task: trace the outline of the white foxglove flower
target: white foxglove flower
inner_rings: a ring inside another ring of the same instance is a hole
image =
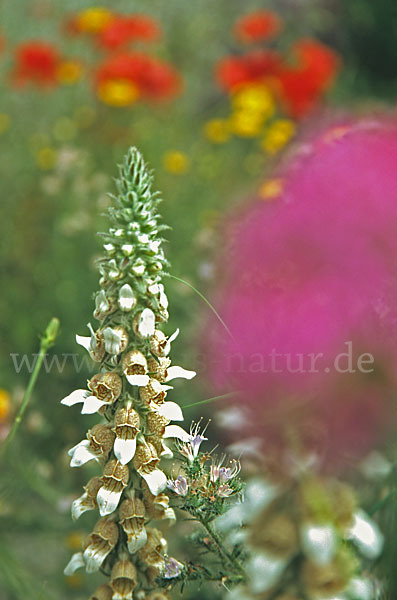
[[[92,395],[89,391],[80,389],[76,390],[61,400],[61,404],[68,406],[72,406],[78,403],[84,403],[80,414],[93,414],[99,410],[103,406],[108,403],[100,400],[95,396]]]
[[[354,521],[352,526],[348,532],[348,538],[354,542],[363,556],[369,559],[374,559],[378,557],[382,551],[384,543],[384,537],[376,523],[369,518],[364,511],[358,510],[354,516]]]
[[[374,592],[374,587],[371,582],[367,579],[360,577],[355,577],[350,580],[348,591],[348,597],[357,600],[374,600],[375,597]]]
[[[305,523],[301,528],[300,533],[303,552],[314,562],[319,565],[325,565],[331,561],[334,556],[337,549],[337,536],[334,527],[330,524],[321,525],[310,523]]]
[[[286,559],[273,557],[267,554],[258,552],[256,555],[249,559],[246,570],[250,589],[253,593],[258,594],[262,593],[272,588],[272,587],[279,579],[287,564]]]
[[[78,467],[83,465],[92,460],[99,461],[99,456],[92,448],[88,440],[84,440],[69,450],[68,454],[71,458],[70,467]]]

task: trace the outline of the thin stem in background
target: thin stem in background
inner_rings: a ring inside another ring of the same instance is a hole
[[[0,461],[4,456],[16,434],[30,400],[35,385],[45,356],[47,351],[54,343],[59,330],[59,320],[56,318],[52,318],[45,331],[44,335],[41,339],[39,355],[25,392],[23,400],[9,433],[0,449]]]

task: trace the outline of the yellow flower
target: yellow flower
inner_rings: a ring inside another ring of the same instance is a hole
[[[204,124],[204,134],[211,142],[216,143],[223,143],[227,141],[230,137],[230,127],[228,121],[225,119],[213,119]]]
[[[57,68],[57,78],[59,82],[66,85],[70,85],[75,83],[81,79],[83,72],[83,68],[81,64],[76,61],[71,60],[61,62]]]
[[[165,153],[163,157],[163,163],[164,169],[170,173],[178,175],[185,173],[189,169],[190,163],[188,156],[182,152],[178,151],[170,151]]]
[[[4,389],[0,389],[0,422],[4,422],[6,420],[10,413],[11,409],[11,399],[9,393]]]
[[[137,86],[129,80],[121,79],[110,79],[101,83],[98,89],[98,96],[102,102],[115,107],[125,107],[134,103],[139,96],[139,91]]]
[[[8,129],[10,126],[11,121],[10,116],[4,113],[0,113],[0,134],[5,133]]]
[[[252,84],[241,87],[233,94],[232,103],[234,110],[238,111],[243,111],[251,113],[260,114],[265,121],[273,115],[275,108],[273,97],[268,88],[263,84]]]
[[[234,134],[240,137],[256,137],[261,133],[264,120],[262,114],[244,110],[238,110],[232,114],[229,121],[231,130]]]
[[[271,124],[266,131],[264,137],[262,144],[263,149],[270,154],[275,154],[282,149],[293,136],[296,130],[296,126],[293,121],[286,119],[278,119]]]
[[[57,158],[57,154],[54,148],[48,147],[43,147],[37,151],[36,156],[36,161],[39,168],[43,170],[49,170],[55,167]]]
[[[79,30],[83,32],[92,33],[97,33],[104,29],[105,26],[111,21],[113,17],[113,13],[106,8],[98,7],[92,7],[82,11],[77,15],[76,20],[76,25]]]
[[[263,184],[259,190],[259,195],[265,200],[271,200],[279,196],[282,192],[283,188],[283,184],[282,179],[278,178],[274,178],[268,180]]]

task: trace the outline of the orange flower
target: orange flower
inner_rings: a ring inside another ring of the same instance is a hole
[[[244,16],[237,20],[234,27],[234,32],[235,36],[240,42],[247,43],[251,43],[262,40],[268,39],[277,35],[282,30],[282,22],[276,13],[270,11],[262,10]]]
[[[138,94],[142,98],[153,100],[164,100],[173,96],[179,92],[181,85],[181,80],[179,75],[175,69],[167,63],[155,58],[142,53],[126,53],[113,56],[103,62],[99,67],[96,78],[96,82],[97,90],[104,100],[103,89],[109,89],[109,85],[116,82],[119,90],[123,84],[129,83],[133,85],[137,93],[131,96],[131,102],[135,100]],[[124,85],[125,90],[131,86]]]
[[[57,69],[60,62],[60,58],[57,49],[53,46],[45,42],[37,41],[31,41],[22,44],[17,47],[15,53],[15,67],[12,73],[12,78],[15,84],[20,86],[25,85],[30,82],[43,87],[50,87],[56,85],[57,81]]]
[[[159,38],[161,34],[160,28],[156,21],[151,18],[144,15],[131,15],[129,16],[118,16],[113,18],[102,30],[98,36],[98,41],[99,45],[109,50],[118,49],[136,40],[151,41]]]
[[[265,79],[276,75],[281,65],[281,57],[276,51],[264,49],[248,53],[243,56],[229,56],[219,61],[216,67],[216,72],[215,76],[218,82],[223,89],[228,92],[239,85]]]
[[[337,74],[340,64],[340,58],[333,50],[315,40],[305,39],[293,45],[291,50],[297,62],[294,66],[286,65],[281,69],[278,78],[280,94],[289,115],[295,118],[302,117],[312,110],[322,94],[326,91]]]

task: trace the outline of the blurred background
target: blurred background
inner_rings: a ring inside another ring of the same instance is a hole
[[[1,310],[0,439],[4,439],[21,402],[39,344],[39,336],[52,316],[59,317],[62,329],[38,381],[32,403],[5,463],[1,465],[0,494],[0,597],[5,600],[88,598],[96,578],[79,574],[66,578],[61,573],[71,553],[77,550],[92,521],[72,525],[69,510],[71,500],[79,495],[88,474],[69,470],[66,450],[83,438],[91,417],[76,421],[73,413],[60,406],[59,400],[75,388],[84,387],[89,371],[74,341],[75,333],[86,336],[86,325],[92,317],[93,297],[98,278],[94,260],[100,255],[100,240],[95,233],[107,227],[102,214],[109,203],[117,168],[130,144],[138,146],[155,172],[155,187],[162,191],[164,222],[170,225],[166,250],[174,274],[208,295],[214,282],[214,264],[222,239],[222,228],[232,210],[246,198],[257,196],[268,202],[277,192],[277,181],[271,178],[272,169],[299,130],[332,111],[356,113],[395,105],[397,94],[395,30],[397,26],[397,6],[387,0],[277,0],[227,0],[165,1],[112,0],[96,5],[90,0],[1,0],[0,5],[0,175],[2,190],[0,230]],[[170,301],[170,333],[178,326],[183,332],[174,347],[174,361],[199,372],[196,383],[182,387],[178,400],[183,407],[211,396],[203,368],[205,362],[198,335],[208,309],[190,287],[171,279],[166,283]],[[217,590],[185,591],[185,598],[216,598]],[[187,422],[198,415],[197,408],[185,409]]]

